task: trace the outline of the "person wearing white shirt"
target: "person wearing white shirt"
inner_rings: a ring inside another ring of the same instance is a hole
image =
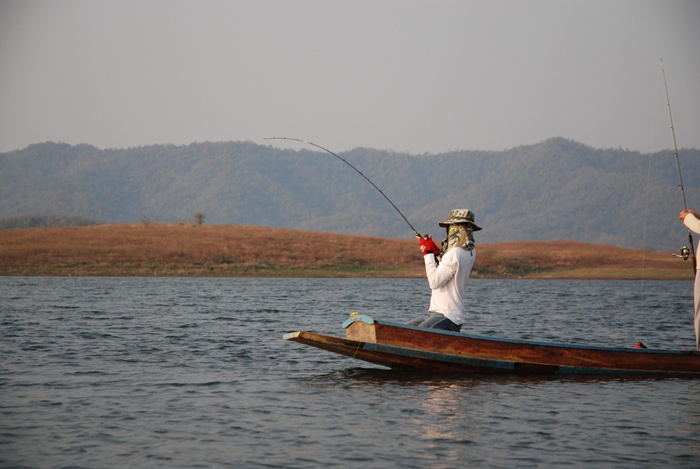
[[[476,258],[476,251],[473,233],[482,229],[474,222],[474,215],[470,210],[464,209],[451,210],[447,221],[438,224],[446,230],[447,237],[442,243],[442,248],[438,248],[431,237],[420,238],[420,249],[424,257],[427,278],[431,291],[430,305],[427,313],[408,322],[408,325],[459,332],[465,320],[465,306],[468,302],[466,291],[468,280]]]
[[[694,325],[696,337],[696,350],[700,351],[700,275],[698,275],[698,266],[696,263],[696,270],[694,286]],[[686,209],[681,211],[679,217],[687,228],[696,233],[700,234],[700,214],[692,210]]]

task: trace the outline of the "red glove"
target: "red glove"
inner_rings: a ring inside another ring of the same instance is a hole
[[[427,239],[424,237],[420,237],[420,250],[424,256],[431,253],[437,256],[440,252],[440,249],[433,240],[431,235],[427,235]]]

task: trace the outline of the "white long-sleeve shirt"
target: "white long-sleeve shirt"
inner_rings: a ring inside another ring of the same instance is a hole
[[[688,213],[685,217],[683,221],[683,222],[688,228],[696,233],[700,234],[700,220],[691,213]]]
[[[694,289],[694,325],[696,337],[696,350],[700,351],[700,262],[698,262],[695,269],[698,271],[695,276]],[[684,218],[683,221],[687,228],[696,233],[700,234],[700,221],[696,216],[689,212]]]
[[[683,222],[687,228],[696,233],[700,234],[700,220],[691,213],[688,213],[684,218]],[[696,266],[697,270],[700,270],[700,262]]]
[[[476,256],[476,249],[469,251],[458,247],[454,247],[446,252],[437,266],[434,254],[425,255],[424,259],[429,286],[432,290],[429,311],[442,314],[458,326],[465,322],[466,287]]]

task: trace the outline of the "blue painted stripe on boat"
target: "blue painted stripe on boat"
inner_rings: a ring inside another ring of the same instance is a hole
[[[514,364],[510,362],[496,360],[480,359],[423,351],[419,350],[373,343],[366,343],[362,348],[363,350],[374,351],[383,353],[430,360],[444,362],[482,367],[506,369],[514,370]]]
[[[580,374],[615,375],[621,374],[630,375],[675,375],[679,376],[684,375],[700,375],[700,372],[690,371],[679,371],[657,370],[640,370],[618,369],[588,368],[570,367],[561,366],[556,373],[559,374]]]
[[[500,360],[482,359],[451,355],[422,351],[414,349],[371,343],[367,343],[360,347],[364,350],[429,360],[484,368],[486,372],[489,369],[498,369],[515,371],[519,365],[528,366],[548,366],[557,367],[556,365],[544,365],[532,363],[518,363]],[[556,374],[588,374],[609,375],[628,374],[647,375],[677,375],[700,374],[700,373],[679,371],[648,370],[611,369],[575,367],[565,366],[559,366],[556,370],[552,370],[551,373]]]

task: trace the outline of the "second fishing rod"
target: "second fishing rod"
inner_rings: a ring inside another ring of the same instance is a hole
[[[665,72],[662,58],[661,60],[661,68],[663,79],[667,105],[674,146],[674,152],[677,168],[679,180],[679,186],[681,190],[684,210],[687,210],[687,206],[679,155],[674,126],[668,89]],[[679,256],[684,260],[686,260],[690,257],[694,274],[697,272],[697,261],[692,233],[690,229],[688,229],[688,246],[681,247]]]

